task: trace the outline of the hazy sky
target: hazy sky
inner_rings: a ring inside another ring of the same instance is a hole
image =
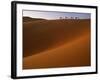
[[[29,16],[27,17],[37,18],[50,19],[59,19],[61,17],[65,18],[66,17],[70,18],[71,17],[79,17],[79,19],[87,19],[91,18],[91,17],[90,13],[82,13],[68,12],[55,12],[51,11],[53,12],[49,11],[36,11],[32,10],[34,11],[24,10],[23,12],[23,16]]]

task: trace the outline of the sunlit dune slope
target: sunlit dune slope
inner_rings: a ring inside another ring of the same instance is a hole
[[[70,43],[75,40],[79,38],[80,36],[81,38],[84,34],[87,35],[88,35],[90,31],[90,20],[38,20],[40,21],[36,21],[24,22],[23,27],[23,53],[24,57],[34,56],[38,54],[39,54],[43,55],[41,53],[46,51],[51,50],[58,47],[68,43]],[[25,60],[24,63],[28,63],[26,61],[28,60]],[[84,46],[82,45],[80,44],[80,46]],[[67,53],[65,52],[65,54],[69,54]],[[74,46],[77,47],[77,46],[78,45]],[[75,54],[74,51],[73,54]]]
[[[35,55],[33,54],[32,56],[26,57],[23,59],[23,69],[27,69],[42,68],[49,68],[64,67],[75,67],[86,66],[90,66],[90,35],[86,32],[85,34],[80,37],[62,45],[63,46],[56,47],[50,50],[47,49],[46,51],[42,52],[39,53]]]

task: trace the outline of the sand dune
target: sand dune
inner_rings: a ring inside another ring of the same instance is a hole
[[[55,20],[47,21],[43,20],[40,22],[41,21],[37,22],[32,21],[34,22],[32,22],[24,23],[23,30],[23,44],[24,52],[24,56],[29,56],[45,50],[49,48],[50,49],[56,46],[58,46],[64,44],[66,42],[73,40],[73,39],[78,37],[85,33],[87,31],[89,31],[89,25],[90,27],[89,21],[85,20],[81,21],[63,20]]]
[[[51,49],[53,50],[48,50],[35,55],[34,55],[24,58],[24,63],[23,61],[24,67],[23,65],[24,69],[28,69],[41,68],[46,68],[50,67],[48,68],[59,67],[68,67],[83,66],[89,66],[90,64],[90,51],[89,46],[90,48],[89,39],[89,35],[85,35],[81,37],[77,39],[76,39],[73,41],[69,43],[67,43],[57,48]]]
[[[37,18],[25,17],[23,17],[23,22],[28,22],[33,21],[44,20],[46,19]]]
[[[65,67],[82,66],[86,66],[90,65],[90,20],[39,20],[37,21],[24,22],[23,27],[23,53],[24,57],[23,62],[23,69],[43,68],[54,67],[62,67],[67,66]]]

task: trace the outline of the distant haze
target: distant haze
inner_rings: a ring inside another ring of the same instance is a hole
[[[23,12],[23,16],[26,17],[38,18],[49,19],[47,20],[58,19],[63,18],[63,20],[66,16],[68,20],[69,19],[72,17],[74,18],[77,17],[80,19],[90,19],[91,18],[91,14],[89,13],[82,13],[68,12],[62,12],[48,11],[33,11],[35,10],[31,11],[32,10],[28,11],[30,10],[24,10]]]

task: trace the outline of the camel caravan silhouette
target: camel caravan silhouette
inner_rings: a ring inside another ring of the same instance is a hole
[[[59,19],[79,19],[79,17],[59,17]]]

